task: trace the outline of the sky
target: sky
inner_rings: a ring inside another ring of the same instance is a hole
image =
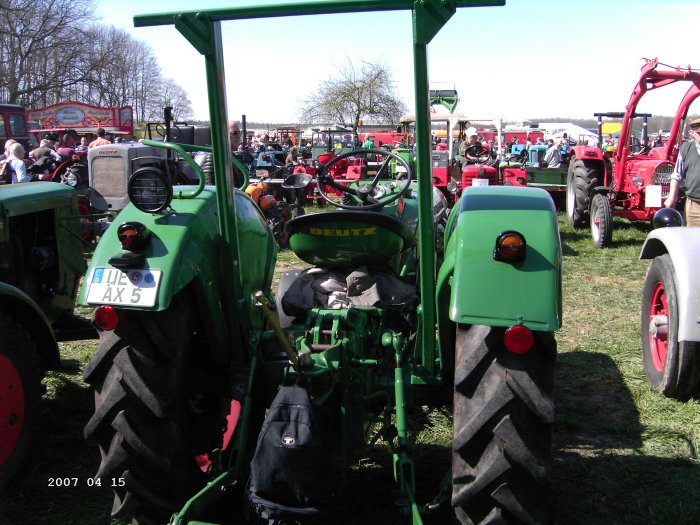
[[[696,0],[507,0],[504,7],[462,8],[449,20],[428,46],[430,87],[457,90],[461,101],[455,111],[470,118],[515,120],[552,117],[593,118],[593,112],[624,111],[645,59],[657,57],[665,65],[700,68],[698,36],[700,24],[700,3]],[[226,74],[228,115],[231,119],[245,115],[249,122],[276,123],[298,122],[301,102],[326,79],[337,75],[339,66],[364,61],[384,64],[391,72],[397,94],[414,112],[411,12],[384,12],[343,15],[328,15],[222,22]],[[135,38],[151,46],[164,74],[185,89],[191,100],[195,120],[209,120],[203,59],[173,26],[133,28],[134,14],[170,13],[175,11],[290,2],[286,0],[196,0],[97,0],[97,12],[101,23],[123,28]],[[679,83],[645,95],[637,111],[658,115],[673,115],[688,84]],[[700,102],[696,102],[690,113],[700,113]]]

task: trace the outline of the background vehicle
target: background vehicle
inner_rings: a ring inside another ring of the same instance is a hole
[[[700,317],[697,296],[700,291],[700,277],[695,267],[700,251],[700,228],[684,227],[659,227],[650,232],[641,250],[640,259],[651,259],[650,265],[644,282],[641,312],[641,332],[642,352],[647,379],[653,387],[666,396],[684,401],[700,393],[700,332],[697,321]],[[678,222],[682,218],[678,212]],[[673,210],[661,210],[668,213]]]
[[[208,77],[215,185],[174,191],[171,179],[156,165],[135,171],[129,181],[130,204],[119,214],[120,228],[108,228],[92,258],[80,302],[95,306],[94,320],[100,332],[99,352],[85,369],[85,379],[95,390],[95,411],[84,432],[97,441],[101,452],[100,477],[125,479],[115,490],[114,516],[146,522],[222,522],[238,511],[259,512],[258,504],[241,509],[253,449],[265,412],[280,386],[298,382],[312,398],[332,457],[318,477],[347,466],[380,438],[389,445],[396,482],[396,508],[417,525],[431,507],[453,512],[462,524],[499,518],[503,522],[550,522],[547,491],[553,410],[552,387],[556,344],[552,334],[561,324],[561,250],[554,209],[547,194],[539,189],[492,187],[467,189],[445,224],[443,245],[444,199],[433,189],[429,159],[430,125],[428,104],[416,108],[418,162],[414,184],[412,167],[398,155],[375,149],[353,150],[327,160],[317,173],[319,193],[340,209],[297,217],[287,224],[292,250],[309,264],[339,272],[347,268],[346,299],[354,289],[361,295],[375,286],[380,298],[355,307],[311,304],[288,308],[292,288],[304,287],[299,275],[284,274],[274,298],[270,288],[277,252],[264,215],[246,194],[229,187],[232,170],[225,123],[222,45],[219,20],[389,9],[414,10],[416,91],[428,94],[426,46],[439,27],[428,24],[435,13],[451,14],[436,0],[420,3],[377,0],[359,5],[312,2],[135,17],[138,27],[174,23],[203,53]],[[451,472],[445,471],[445,486],[425,505],[418,504],[406,417],[411,405],[453,406],[455,432]],[[316,500],[301,508],[284,489],[264,495],[295,522]],[[349,185],[339,184],[332,173],[345,163],[358,177]],[[286,477],[301,487],[305,468],[286,468]],[[278,444],[294,446],[296,436],[281,435]],[[336,201],[324,191],[328,187],[344,195]],[[341,486],[322,486],[325,498]],[[161,144],[178,152],[179,144]],[[388,284],[390,299],[380,291]]]
[[[85,269],[76,191],[67,185],[48,182],[36,182],[29,184],[0,185],[0,491],[26,468],[26,463],[36,446],[33,439],[42,392],[41,382],[45,370],[61,369],[57,341],[95,338],[96,334],[89,322],[71,315],[80,280]]]
[[[700,94],[700,73],[691,69],[669,68],[654,59],[645,64],[627,105],[616,150],[608,163],[603,151],[595,147],[578,145],[572,147],[567,183],[566,211],[569,224],[576,228],[582,228],[589,224],[594,244],[601,248],[610,246],[612,242],[613,216],[621,217],[631,220],[650,220],[662,205],[663,199],[668,195],[670,179],[683,135],[684,122],[691,104]],[[683,97],[676,113],[668,142],[662,147],[650,148],[648,144],[638,147],[638,141],[632,132],[636,109],[644,94],[655,89],[680,81],[686,81],[692,84]]]
[[[25,108],[21,106],[13,104],[0,104],[0,141],[4,147],[5,140],[14,139],[21,143],[27,152],[37,145],[35,138],[30,134]]]

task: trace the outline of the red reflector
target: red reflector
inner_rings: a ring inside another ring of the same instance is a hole
[[[507,349],[512,353],[521,354],[528,352],[532,348],[534,341],[534,337],[530,329],[521,325],[517,325],[511,327],[506,330],[504,338],[504,343]]]
[[[96,309],[93,315],[93,323],[99,330],[106,331],[111,331],[115,329],[118,324],[118,316],[116,311],[112,306],[106,305],[102,305]]]

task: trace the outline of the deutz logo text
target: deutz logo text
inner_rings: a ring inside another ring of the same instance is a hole
[[[345,229],[313,228],[313,227],[309,229],[310,235],[334,237],[350,237],[371,236],[376,235],[376,227],[355,228],[351,229]]]

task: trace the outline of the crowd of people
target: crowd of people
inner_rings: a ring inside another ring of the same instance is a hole
[[[62,163],[72,159],[86,155],[88,150],[94,147],[112,143],[105,129],[100,127],[96,130],[96,134],[79,134],[75,129],[69,129],[61,134],[55,133],[49,133],[46,138],[41,140],[36,148],[26,151],[24,146],[13,139],[9,139],[5,142],[3,152],[0,156],[0,184],[6,184],[36,181],[41,174],[51,172]],[[120,141],[119,137],[115,141]]]

